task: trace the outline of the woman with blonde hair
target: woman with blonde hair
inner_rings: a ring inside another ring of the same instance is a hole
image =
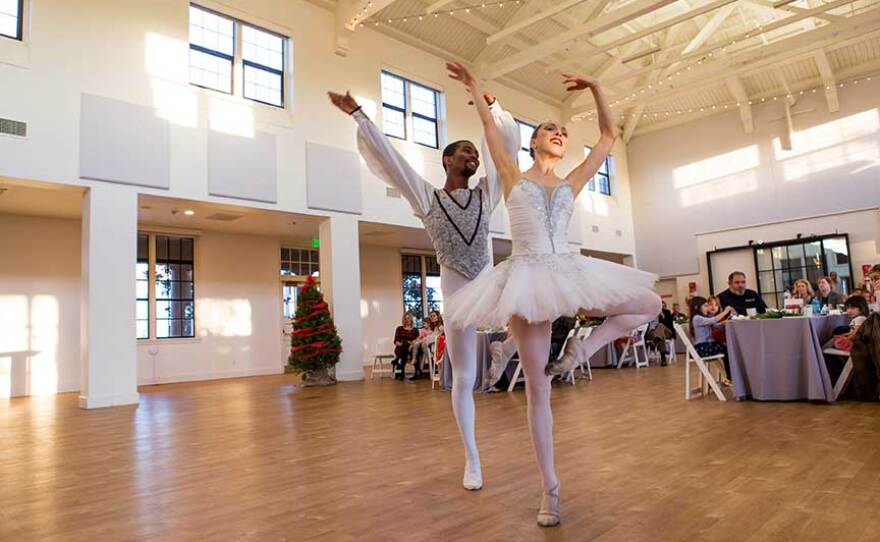
[[[804,306],[808,305],[813,301],[815,294],[811,284],[805,279],[801,278],[796,280],[793,285],[793,291],[792,298],[803,300]]]

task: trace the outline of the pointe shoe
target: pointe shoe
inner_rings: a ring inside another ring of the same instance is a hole
[[[541,504],[537,517],[537,524],[543,527],[550,527],[558,525],[561,521],[560,504],[560,486],[558,482],[553,489],[544,491],[542,495]]]
[[[577,339],[572,339],[567,342],[562,356],[555,360],[548,362],[545,368],[545,374],[549,376],[563,375],[574,369],[582,358],[581,340]]]
[[[499,342],[493,342],[489,344],[489,349],[491,356],[491,361],[489,369],[489,383],[495,383],[498,379],[502,371],[503,351],[503,343]]]
[[[481,489],[483,484],[479,463],[474,469],[471,462],[467,461],[465,466],[465,470],[462,483],[463,487],[467,490],[472,491],[476,491]]]

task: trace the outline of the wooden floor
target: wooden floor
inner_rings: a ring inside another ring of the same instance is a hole
[[[470,494],[461,488],[462,453],[446,392],[430,390],[428,382],[348,382],[325,389],[299,389],[289,375],[143,388],[140,406],[86,412],[76,407],[76,395],[5,400],[0,405],[0,529],[1,541],[313,541],[458,541],[462,540],[731,541],[880,541],[880,405],[848,403],[833,406],[804,403],[720,403],[713,399],[683,401],[683,370],[680,364],[667,368],[596,370],[595,381],[554,388],[558,464],[562,481],[563,525],[546,531],[534,525],[540,490],[525,420],[524,393],[478,394],[478,436],[484,464],[485,489]]]

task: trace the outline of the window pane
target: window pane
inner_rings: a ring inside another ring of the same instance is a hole
[[[181,259],[185,261],[193,261],[194,257],[194,253],[193,248],[194,242],[192,238],[183,238],[181,244]]]
[[[13,38],[20,39],[19,31],[19,18],[21,15],[19,8],[20,0],[0,0],[0,34]]]
[[[247,25],[242,25],[242,56],[244,60],[256,63],[281,71],[283,70],[283,41],[280,37]]]
[[[775,279],[775,275],[773,271],[763,271],[758,274],[759,284],[759,292],[772,292],[777,290],[776,285]]]
[[[244,68],[244,97],[250,99],[281,107],[283,103],[282,76],[279,74],[255,67],[247,65]]]
[[[319,263],[319,251],[315,250],[311,251],[310,252],[311,262],[316,264]]]
[[[149,324],[148,320],[138,320],[136,323],[136,334],[137,332],[136,339],[149,339]]]
[[[156,332],[158,338],[167,338],[172,337],[171,332],[171,325],[169,320],[163,319],[158,319],[156,322],[157,329]]]
[[[144,261],[148,260],[149,255],[148,250],[148,246],[149,238],[148,234],[138,234],[137,239],[137,259]]]
[[[519,127],[521,148],[527,151],[530,147],[530,143],[532,134],[535,128],[536,127],[520,121],[517,121],[518,127]]]
[[[192,49],[190,51],[190,82],[197,85],[227,93],[231,93],[232,89],[232,61]]]
[[[417,143],[435,148],[438,148],[437,137],[437,127],[436,122],[420,118],[421,117],[413,117],[413,140]]]
[[[283,261],[289,261],[290,259],[290,249],[285,248],[281,248],[281,252],[280,259]]]
[[[136,297],[140,299],[145,299],[149,297],[149,285],[148,281],[144,280],[136,280]]]
[[[426,277],[427,306],[428,312],[435,310],[442,312],[443,310],[443,299],[440,284],[440,277],[437,275],[430,275]]]
[[[234,55],[234,25],[232,20],[204,10],[194,6],[190,6],[190,43],[230,56]]]
[[[405,98],[404,80],[400,78],[382,71],[381,77],[382,93],[382,103],[394,106],[401,109],[406,109]]]
[[[609,173],[608,168],[608,161],[606,158],[600,165],[598,172],[605,175],[607,177]]]
[[[806,265],[805,258],[804,246],[802,244],[787,246],[788,258],[788,266],[802,266]]]
[[[517,158],[518,165],[521,170],[525,170],[531,167],[533,163],[533,159],[531,157],[529,152],[523,150],[519,150]]]
[[[149,315],[149,302],[147,301],[140,300],[136,302],[136,318],[139,320],[144,320],[148,319]]]
[[[595,178],[591,178],[588,182],[587,185],[587,189],[590,191],[595,191]]]
[[[772,268],[771,250],[762,248],[756,250],[757,258],[758,271],[773,269]]]
[[[383,107],[383,112],[382,116],[383,120],[383,130],[385,134],[398,138],[405,139],[406,135],[404,113],[387,107]]]
[[[436,120],[437,116],[437,94],[434,90],[415,84],[411,84],[410,87],[412,101],[411,106],[413,113],[427,117]]]

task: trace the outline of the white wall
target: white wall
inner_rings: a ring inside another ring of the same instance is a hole
[[[873,206],[880,200],[880,80],[839,88],[841,111],[829,115],[822,93],[807,93],[792,110],[805,113],[794,116],[793,151],[782,151],[778,143],[785,125],[781,102],[772,102],[754,106],[755,133],[745,135],[737,112],[726,113],[634,138],[629,146],[634,218],[640,266],[665,276],[698,273],[704,253],[697,247],[697,233],[726,228],[740,227]],[[845,227],[833,227],[829,224],[812,233],[847,232]]]
[[[251,375],[281,373],[286,362],[287,351],[282,349],[282,326],[281,285],[279,275],[280,241],[269,237],[209,232],[202,232],[195,240],[195,307],[196,337],[192,339],[138,340],[138,379],[140,384],[209,379]],[[154,361],[150,351],[154,346],[158,351]]]
[[[37,395],[79,390],[80,329],[80,221],[0,214],[0,326],[0,397],[12,395]]]
[[[389,345],[389,340],[393,338],[394,330],[400,324],[403,311],[402,288],[401,253],[397,248],[369,245],[361,245],[360,259],[361,285],[361,314],[363,326],[363,352],[364,364],[372,363],[372,357],[376,352],[377,344],[381,344],[385,353],[391,353],[392,349]]]

